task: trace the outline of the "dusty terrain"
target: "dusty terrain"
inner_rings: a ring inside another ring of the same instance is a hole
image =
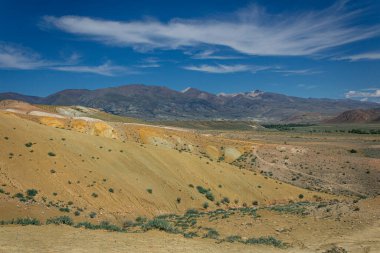
[[[335,245],[345,248],[349,252],[379,252],[380,160],[376,153],[380,146],[380,135],[361,136],[344,133],[296,133],[266,131],[261,128],[249,131],[217,130],[196,130],[188,128],[148,124],[137,120],[110,115],[94,109],[79,107],[36,106],[16,101],[3,101],[0,106],[0,220],[4,221],[0,228],[0,252],[98,252],[121,252],[125,251],[150,252],[201,252],[324,252]],[[44,223],[51,217],[69,216],[74,223],[89,222],[96,224],[106,221],[122,228],[123,232],[107,232],[109,227],[85,229],[62,225],[22,226],[8,223],[13,219],[29,217]],[[147,229],[147,224],[157,216],[168,227],[158,229],[166,232]],[[250,238],[265,238],[251,245]],[[32,188],[38,193],[28,194]],[[142,222],[138,217],[147,217]],[[190,209],[197,213],[186,213]]]

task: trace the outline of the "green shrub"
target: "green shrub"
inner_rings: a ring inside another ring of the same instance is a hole
[[[285,245],[282,241],[275,238],[271,236],[267,236],[269,237],[250,238],[248,239],[243,243],[250,244],[258,244],[269,245],[277,247],[284,247]]]
[[[19,218],[12,222],[14,223],[11,224],[16,224],[24,226],[29,225],[39,225],[41,224],[40,221],[34,218]]]
[[[107,221],[102,221],[99,225],[99,229],[101,229],[109,231],[120,231],[123,230],[119,227],[115,225],[111,224]]]
[[[80,210],[79,212],[78,210],[74,212],[75,217],[76,216],[79,216],[80,214]]]
[[[91,212],[89,215],[90,218],[95,218],[97,214],[95,212]]]
[[[299,199],[303,199],[304,197],[304,195],[302,194],[300,194],[298,195]]]
[[[48,155],[51,156],[56,156],[56,154],[52,152],[48,152]]]
[[[224,239],[226,242],[231,242],[229,243],[237,242],[241,242],[242,240],[241,236],[237,235],[232,235],[234,236],[229,236]]]
[[[204,202],[202,206],[203,206],[204,209],[207,209],[209,206],[208,202]]]
[[[46,224],[54,224],[58,225],[60,224],[67,225],[71,225],[69,226],[73,225],[73,220],[68,216],[61,216],[57,217],[51,218],[46,221]]]
[[[153,190],[149,188],[148,187],[147,192],[150,194],[152,194]]]
[[[76,224],[75,227],[78,228],[83,227],[87,229],[96,229],[96,225],[93,224],[89,222],[80,222]]]
[[[91,196],[95,198],[99,197],[98,196],[98,194],[96,193],[92,193],[92,195]]]
[[[200,214],[199,213],[199,211],[195,209],[188,209],[185,214],[185,216],[194,215]]]
[[[107,190],[111,193],[114,193],[114,189],[113,188],[109,188],[109,190]]]
[[[197,186],[196,189],[197,189],[199,193],[204,194],[208,193],[210,191],[206,189],[201,186]]]
[[[230,202],[229,198],[227,197],[223,197],[223,200],[222,198],[221,203],[225,204],[229,204]]]
[[[199,237],[199,235],[195,232],[187,232],[189,233],[185,233],[182,235],[186,238],[190,238]]]
[[[147,231],[152,229],[156,229],[170,233],[175,233],[179,232],[167,221],[162,219],[158,219],[156,218],[152,220],[143,225],[143,230]]]
[[[29,189],[26,191],[27,195],[27,196],[32,197],[36,196],[38,192],[37,190],[33,189]]]
[[[215,199],[214,195],[210,192],[207,192],[206,195],[205,195],[208,200],[212,201],[216,200]]]
[[[30,147],[32,147],[33,143],[29,142],[24,145],[29,148]]]
[[[70,209],[67,207],[62,207],[58,209],[60,210],[58,211],[65,212],[70,212]]]
[[[147,220],[147,218],[146,217],[138,216],[135,220],[138,224],[142,224],[146,222]]]
[[[15,197],[21,199],[19,198],[24,198],[24,197],[23,193],[17,193],[13,196]]]
[[[209,229],[209,230],[204,236],[204,238],[217,239],[218,239],[219,235],[220,235],[219,232],[218,232],[214,229]]]
[[[176,200],[179,205],[181,202],[181,198],[179,197],[178,196]]]

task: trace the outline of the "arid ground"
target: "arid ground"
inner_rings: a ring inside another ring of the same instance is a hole
[[[338,131],[339,127],[330,125],[328,131],[310,128],[291,131],[268,130],[254,123],[248,130],[247,123],[229,124],[228,129],[214,128],[212,123],[202,123],[202,128],[183,125],[147,122],[107,114],[98,110],[82,107],[37,106],[15,101],[1,101],[0,109],[0,252],[236,252],[380,252],[380,138],[379,134],[363,135]]]

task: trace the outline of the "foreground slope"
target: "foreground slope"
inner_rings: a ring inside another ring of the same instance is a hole
[[[2,195],[2,200],[10,204],[1,206],[1,216],[14,215],[6,211],[15,200],[7,198],[17,193],[23,193],[28,189],[38,189],[37,202],[59,207],[69,207],[70,213],[79,208],[83,213],[80,217],[87,216],[92,212],[97,213],[98,217],[116,218],[141,215],[151,216],[166,213],[180,213],[189,208],[200,208],[204,202],[209,202],[210,209],[218,208],[215,203],[225,197],[239,202],[230,204],[232,206],[246,203],[250,205],[254,201],[263,204],[296,200],[301,193],[307,199],[313,199],[313,192],[275,181],[249,171],[242,171],[228,164],[212,162],[194,155],[152,145],[142,145],[127,141],[123,142],[109,138],[87,135],[71,131],[44,126],[7,113],[0,113],[0,148],[0,179],[4,192],[10,192],[9,196]],[[191,186],[201,186],[212,191],[215,201],[210,201]]]

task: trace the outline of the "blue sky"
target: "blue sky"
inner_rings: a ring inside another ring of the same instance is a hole
[[[134,1],[56,1],[38,0],[32,1],[0,0],[0,92],[12,91],[27,94],[44,96],[63,89],[80,88],[92,89],[136,83],[166,86],[179,91],[190,86],[214,93],[224,92],[233,93],[257,89],[305,97],[349,98],[373,101],[380,101],[380,14],[380,1],[323,1],[319,0],[243,1],[210,0],[206,1],[148,1],[144,0]]]

